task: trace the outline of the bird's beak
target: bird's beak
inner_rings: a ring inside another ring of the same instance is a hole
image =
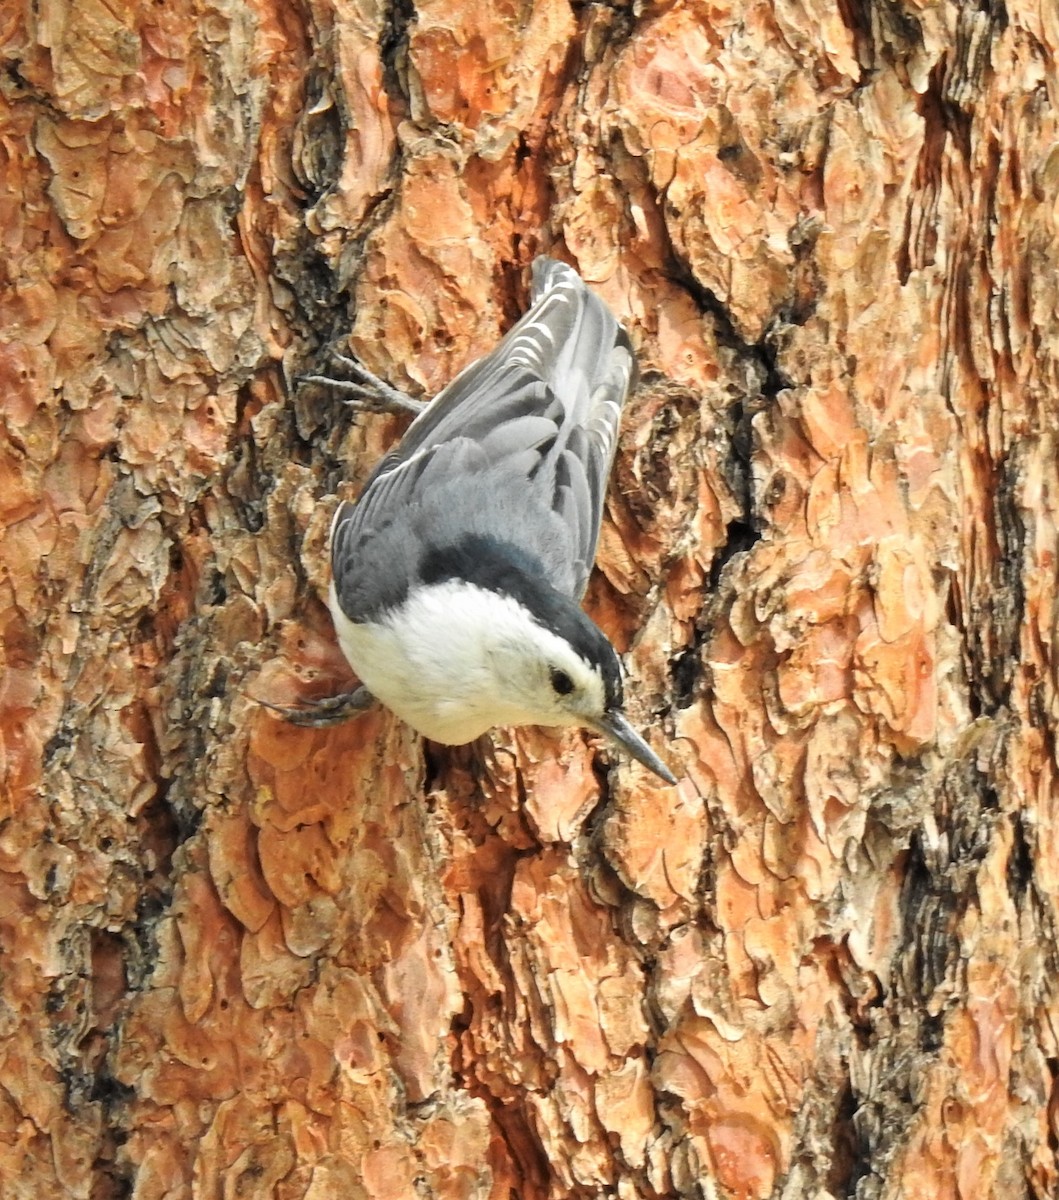
[[[673,785],[677,784],[677,779],[650,747],[640,734],[634,729],[620,709],[608,712],[591,723],[592,728],[605,735],[623,748],[635,759],[669,784]]]

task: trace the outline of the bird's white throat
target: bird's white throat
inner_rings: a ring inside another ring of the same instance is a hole
[[[541,627],[519,601],[464,581],[450,580],[413,589],[402,605],[382,615],[377,621],[353,623],[341,610],[332,584],[329,604],[341,648],[360,680],[379,700],[426,737],[445,744],[464,744],[496,725],[577,723],[579,717],[557,700],[548,683],[549,666],[557,666],[574,680],[585,707],[602,713],[605,693],[600,675],[561,638]]]

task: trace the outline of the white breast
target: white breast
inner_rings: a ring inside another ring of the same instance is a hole
[[[517,601],[463,582],[448,581],[418,589],[400,606],[374,622],[353,623],[341,611],[332,585],[329,603],[341,649],[368,691],[424,736],[443,744],[462,744],[473,740],[495,725],[557,723],[554,713],[535,708],[524,681],[535,656],[528,648],[556,638],[542,630]]]

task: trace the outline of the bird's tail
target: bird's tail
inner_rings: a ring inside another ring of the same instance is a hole
[[[600,404],[617,407],[604,418],[616,426],[622,405],[633,382],[634,359],[626,332],[603,302],[569,265],[541,256],[533,263],[531,307],[513,332],[510,360],[517,360],[520,350],[532,357],[532,363],[552,389],[575,407],[571,415],[579,423],[589,424],[605,413],[595,411]]]
[[[615,449],[622,408],[635,380],[635,359],[627,333],[604,303],[569,265],[541,256],[533,263],[531,307],[509,335],[509,362],[521,361],[540,375],[556,395],[561,397],[573,426],[581,426],[595,450],[586,465],[601,496]]]

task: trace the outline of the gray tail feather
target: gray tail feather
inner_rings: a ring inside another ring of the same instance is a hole
[[[590,290],[575,270],[562,262],[539,256],[533,264],[532,306],[515,334],[514,343],[527,354],[527,363],[540,369],[543,378],[557,393],[572,398],[575,420],[587,424],[616,422],[627,391],[633,382],[634,360],[627,334],[601,299]]]

